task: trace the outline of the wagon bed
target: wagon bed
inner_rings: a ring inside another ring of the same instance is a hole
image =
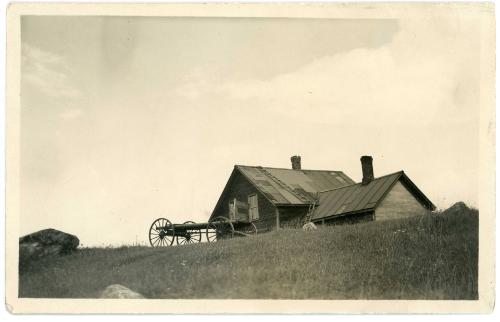
[[[217,217],[210,220],[206,223],[196,223],[192,221],[188,221],[181,224],[172,224],[171,221],[165,218],[158,218],[152,224],[149,231],[149,240],[152,247],[171,246],[176,241],[177,245],[192,244],[202,242],[202,236],[205,235],[208,242],[214,242],[217,240],[231,238],[235,236],[248,236],[257,234],[257,228],[253,222],[244,221],[222,217]]]

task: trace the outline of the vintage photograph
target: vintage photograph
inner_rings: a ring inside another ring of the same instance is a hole
[[[19,14],[19,98],[17,110],[19,134],[8,143],[18,148],[18,201],[15,232],[18,300],[55,299],[328,300],[419,300],[480,301],[480,225],[495,218],[482,198],[495,196],[492,190],[481,195],[483,138],[494,138],[494,118],[491,132],[480,131],[489,107],[483,97],[492,84],[483,81],[494,64],[485,65],[485,24],[495,20],[492,6],[451,6],[434,12],[432,4],[415,7],[416,14],[346,15],[211,15],[125,14]]]

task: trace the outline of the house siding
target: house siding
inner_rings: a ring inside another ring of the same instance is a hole
[[[408,190],[399,180],[392,188],[376,209],[375,212],[375,220],[385,220],[392,219],[409,217],[422,214],[428,212],[428,211]]]
[[[252,194],[256,194],[258,198],[258,202],[259,220],[254,222],[259,233],[276,229],[276,207],[257,189],[239,172],[236,172],[234,179],[227,191],[218,208],[215,209],[211,217],[212,218],[222,216],[227,218],[229,215],[229,202],[235,198],[239,201],[248,202],[248,196]]]

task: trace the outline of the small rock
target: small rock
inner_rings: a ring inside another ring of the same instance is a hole
[[[309,222],[304,225],[303,226],[302,228],[304,231],[317,230],[317,226],[313,223],[311,222]]]
[[[116,299],[142,299],[145,297],[144,296],[138,293],[133,291],[122,285],[118,284],[114,284],[109,286],[104,289],[100,296],[100,298]]]

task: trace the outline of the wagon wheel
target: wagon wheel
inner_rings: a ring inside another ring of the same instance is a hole
[[[243,233],[247,234],[248,235],[256,235],[257,233],[257,228],[254,223],[250,223],[249,225],[245,226],[245,230],[244,228]]]
[[[171,246],[175,237],[175,232],[173,224],[167,219],[163,218],[157,218],[153,223],[150,228],[149,233],[149,240],[152,247]]]
[[[234,233],[239,235],[242,236],[249,236],[256,235],[257,233],[257,228],[254,223],[247,223],[249,224],[245,224],[242,228],[235,231]]]
[[[201,231],[198,229],[194,229],[192,230],[186,230],[186,232],[185,236],[178,235],[176,236],[176,240],[178,245],[192,244],[199,243],[201,240]],[[191,221],[187,221],[182,224],[195,224],[195,222]]]
[[[208,243],[209,242],[213,242],[220,239],[232,238],[234,234],[234,227],[227,217],[216,217],[208,222],[206,233]]]

